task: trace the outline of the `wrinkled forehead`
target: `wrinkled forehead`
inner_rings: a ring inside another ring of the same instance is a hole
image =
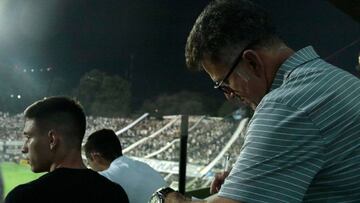
[[[243,49],[243,44],[238,44],[240,45],[235,45],[227,46],[219,50],[215,55],[211,55],[210,53],[204,53],[202,57],[200,62],[203,69],[207,73],[208,73],[213,81],[218,81],[225,77],[225,76],[227,72],[233,64],[233,63],[236,59]]]

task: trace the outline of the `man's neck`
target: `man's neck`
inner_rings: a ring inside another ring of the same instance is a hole
[[[50,167],[50,172],[53,171],[58,168],[64,168],[79,169],[83,169],[87,168],[83,162],[81,155],[81,154],[82,153],[77,150],[71,150],[61,155],[56,158],[53,163]]]
[[[282,64],[291,56],[295,53],[293,50],[285,45],[282,46],[280,46],[277,51],[278,51],[278,55],[277,59],[275,63],[276,63],[276,67],[278,67],[278,70]]]
[[[267,76],[269,84],[267,85],[271,86],[277,72],[281,66],[290,56],[294,54],[294,51],[290,48],[285,45],[286,44],[282,44],[272,49],[269,53],[269,58],[273,59],[268,61],[270,62],[269,67],[271,67],[273,68],[269,71]]]

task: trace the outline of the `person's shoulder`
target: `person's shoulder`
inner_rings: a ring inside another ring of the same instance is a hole
[[[129,202],[129,200],[127,194],[123,188],[119,185],[115,183],[113,183],[114,185],[114,191],[112,195],[114,195],[114,198],[109,198],[112,199],[118,199],[119,202],[125,202],[123,203]]]
[[[31,182],[23,184],[17,186],[8,193],[5,199],[5,203],[20,202],[24,202],[29,200],[29,195],[30,195],[35,192],[34,191],[35,187],[33,187],[34,183],[34,181]]]
[[[108,180],[109,184],[108,184],[111,189],[109,191],[113,192],[113,194],[125,194],[126,196],[126,193],[122,186],[118,184],[107,179],[105,180]]]
[[[51,173],[46,173],[38,178],[29,182],[22,184],[21,184],[17,186],[9,192],[5,199],[6,201],[5,200],[6,203],[28,201],[30,197],[30,199],[31,199],[41,191],[43,191],[44,188],[49,187],[49,183],[51,183],[51,179],[52,175]]]
[[[119,159],[116,165],[118,167],[116,168],[121,168],[122,166],[128,170],[130,169],[134,173],[142,173],[146,171],[150,171],[150,172],[154,171],[155,173],[155,170],[150,166],[146,163],[140,160],[135,159],[130,157],[124,156],[122,156],[122,159]]]
[[[77,184],[82,185],[81,191],[88,193],[92,193],[88,196],[96,197],[100,197],[105,198],[102,202],[124,202],[124,203],[128,202],[127,195],[124,190],[121,186],[111,181],[105,177],[94,171],[89,169],[61,169],[58,173],[63,175],[67,174],[68,178],[71,178],[67,184],[68,184],[72,181]],[[81,181],[81,183],[78,182]]]
[[[131,166],[137,167],[141,167],[148,166],[148,164],[140,160],[132,158],[133,157],[123,156],[122,156],[120,160],[119,158],[119,163],[127,164],[126,165],[126,166],[133,165]]]
[[[95,175],[97,180],[96,180],[101,187],[98,187],[98,190],[103,190],[101,191],[105,194],[107,194],[107,196],[110,200],[115,201],[124,202],[124,203],[128,202],[128,197],[125,191],[122,186],[114,182],[113,182],[107,178],[95,172],[94,177]]]
[[[97,172],[90,170],[87,172],[90,174],[88,174],[93,180],[95,182],[100,185],[104,185],[102,186],[112,188],[116,189],[118,185],[102,175],[101,175]]]
[[[107,170],[101,171],[100,174],[105,176],[108,177],[108,174],[115,173],[113,172],[117,172],[120,170],[126,169],[139,167],[139,163],[141,163],[135,159],[122,155],[124,156],[121,156],[112,161],[112,162]]]
[[[131,157],[127,157],[129,161],[129,162],[127,163],[132,162],[132,164],[129,164],[128,168],[131,169],[133,174],[139,174],[139,176],[147,177],[147,179],[165,184],[166,183],[162,176],[161,176],[159,172],[158,172],[147,163],[140,160],[129,158]]]

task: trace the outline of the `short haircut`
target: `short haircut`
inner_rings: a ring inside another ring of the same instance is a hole
[[[91,152],[96,152],[100,153],[103,158],[111,162],[120,156],[122,156],[122,149],[121,144],[117,136],[113,130],[107,129],[103,129],[96,131],[89,136],[86,143],[84,147],[85,152],[87,157],[91,157],[89,156]]]
[[[251,44],[254,46],[261,46],[270,45],[274,42],[279,42],[280,38],[275,34],[276,30],[272,23],[270,18],[265,10],[248,0],[214,0],[204,9],[197,19],[188,37],[185,50],[186,64],[188,68],[195,70],[202,70],[201,62],[204,56],[208,56],[212,62],[221,62],[225,64],[229,62],[224,61],[223,51],[227,49],[242,48]]]
[[[49,130],[53,128],[61,132],[64,136],[70,145],[76,146],[76,148],[81,149],[81,144],[85,133],[86,127],[86,119],[85,114],[82,107],[80,103],[71,98],[59,96],[60,97],[51,97],[40,100],[34,103],[27,108],[24,113],[24,117],[27,119],[33,119],[40,130],[45,131]]]

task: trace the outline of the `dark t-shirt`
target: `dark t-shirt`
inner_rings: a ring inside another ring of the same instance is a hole
[[[128,203],[128,198],[123,188],[119,185],[110,181],[108,179],[89,169],[77,169],[59,168],[42,176],[36,180],[16,187],[8,194],[5,200],[5,203],[27,203],[31,202],[42,203],[108,203],[114,202],[119,203]]]

